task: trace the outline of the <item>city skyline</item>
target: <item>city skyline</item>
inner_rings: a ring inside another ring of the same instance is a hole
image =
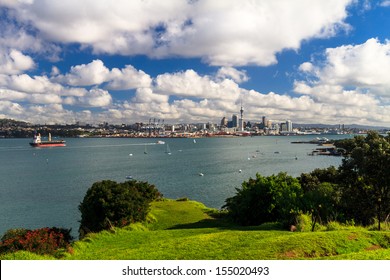
[[[295,123],[352,124],[390,126],[390,29],[390,1],[344,0],[249,1],[212,1],[202,0],[192,1],[170,0],[126,1],[88,0],[84,1],[0,0],[0,118],[8,118],[36,123],[75,123],[79,121],[90,123],[124,123],[147,122],[151,117],[173,123],[221,122],[222,117],[240,116],[240,107],[244,109],[244,121],[260,121],[263,116],[276,121],[291,120]]]

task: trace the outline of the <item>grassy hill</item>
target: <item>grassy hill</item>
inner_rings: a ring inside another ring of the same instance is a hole
[[[390,232],[383,231],[379,232],[356,227],[345,230],[312,232],[291,232],[278,229],[275,225],[252,227],[239,227],[231,224],[223,219],[213,218],[215,210],[206,208],[203,204],[192,201],[181,201],[165,200],[152,203],[151,212],[148,223],[134,225],[111,232],[107,231],[90,235],[86,238],[73,244],[73,252],[64,254],[63,259],[76,260],[92,259],[116,260],[145,259],[173,260],[198,259],[206,260],[229,259],[280,259],[390,259]],[[3,255],[0,259],[43,259],[39,256],[26,252],[18,252],[14,254]],[[54,259],[51,257],[43,257],[47,259]]]

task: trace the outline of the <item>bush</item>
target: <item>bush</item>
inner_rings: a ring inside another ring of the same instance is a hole
[[[70,234],[70,230],[59,228],[54,227],[50,228],[49,227],[34,230],[20,229],[13,229],[9,230],[5,233],[1,239],[0,248],[0,253],[9,253],[21,250],[28,251],[38,254],[49,254],[53,255],[55,253],[60,249],[67,249],[73,239]]]
[[[242,225],[259,225],[268,222],[280,222],[284,224],[289,225],[295,221],[295,217],[301,208],[303,192],[299,183],[298,179],[289,176],[285,173],[279,173],[279,174],[266,177],[256,174],[256,179],[250,178],[247,182],[243,182],[241,189],[237,189],[237,195],[226,199],[226,204],[222,207],[227,209],[230,217],[235,221]]]
[[[105,180],[107,181],[95,182],[87,192],[83,200],[79,205],[79,209],[81,213],[80,230],[79,229],[81,239],[85,233],[92,232],[97,232],[114,227],[122,227],[137,222],[144,221],[149,211],[149,203],[154,200],[162,196],[155,187],[145,182],[138,182],[134,180],[121,183],[117,183],[113,181]]]
[[[307,232],[311,231],[312,227],[312,220],[310,215],[306,214],[301,214],[296,217],[296,225],[297,231],[302,232]]]
[[[312,214],[306,214],[300,213],[302,214],[297,215],[296,220],[296,225],[297,231],[302,232],[319,231],[327,229],[319,223],[314,223]]]
[[[28,229],[19,228],[17,229],[11,229],[7,230],[5,234],[2,236],[1,241],[3,241],[14,238],[19,238],[23,236],[27,233]]]

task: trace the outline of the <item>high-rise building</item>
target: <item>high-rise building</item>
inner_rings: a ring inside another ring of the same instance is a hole
[[[227,127],[228,125],[228,119],[225,117],[223,117],[221,121],[221,127]]]
[[[232,126],[233,128],[237,128],[238,126],[238,116],[235,114],[233,114],[232,117]]]
[[[287,120],[286,123],[287,128],[286,131],[291,132],[293,131],[292,121],[291,120]]]
[[[280,126],[280,130],[284,132],[287,131],[288,131],[287,128],[287,123],[281,123]]]
[[[262,120],[262,128],[264,128],[268,127],[268,120],[265,115],[264,117],[263,115]]]

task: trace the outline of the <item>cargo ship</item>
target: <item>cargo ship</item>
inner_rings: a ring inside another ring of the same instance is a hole
[[[61,147],[66,146],[66,144],[65,140],[52,140],[50,132],[49,134],[48,141],[42,141],[41,136],[40,134],[35,134],[32,142],[30,142],[30,145],[33,147]]]

